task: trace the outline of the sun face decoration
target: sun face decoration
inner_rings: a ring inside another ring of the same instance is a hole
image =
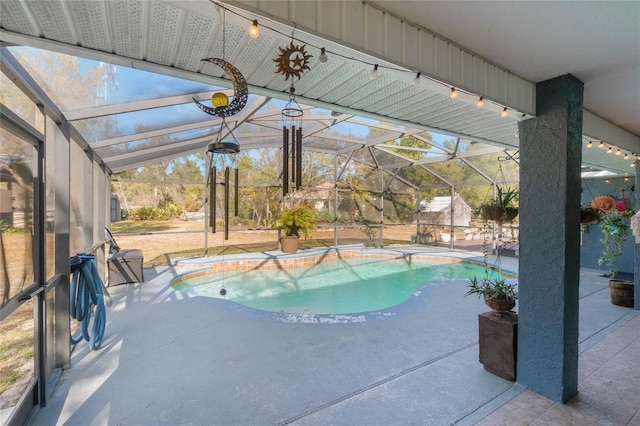
[[[306,69],[310,69],[309,64],[309,60],[312,56],[305,51],[306,45],[298,46],[294,45],[292,40],[288,48],[279,48],[280,52],[277,59],[272,60],[277,63],[277,68],[276,73],[280,73],[285,76],[285,82],[290,76],[293,82],[293,77],[300,79],[300,74]]]

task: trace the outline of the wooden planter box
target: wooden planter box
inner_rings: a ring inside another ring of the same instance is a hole
[[[494,311],[479,314],[479,360],[484,366],[486,370],[503,378],[512,381],[516,381],[517,339],[518,314],[507,312],[499,315]]]

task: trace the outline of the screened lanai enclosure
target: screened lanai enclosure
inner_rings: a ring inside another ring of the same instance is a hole
[[[382,246],[385,226],[416,224],[416,234],[428,226],[432,235],[437,235],[440,228],[450,228],[454,224],[443,220],[429,221],[417,206],[437,196],[462,196],[473,209],[493,198],[496,185],[516,185],[518,178],[518,149],[427,129],[304,105],[291,92],[281,94],[282,99],[249,93],[245,106],[237,115],[221,118],[204,113],[197,105],[197,99],[212,108],[212,95],[220,92],[233,99],[233,91],[209,84],[28,47],[9,47],[6,56],[16,69],[30,75],[67,119],[98,162],[110,173],[113,190],[123,216],[145,217],[146,209],[172,204],[178,216],[185,217],[194,212],[205,212],[223,223],[232,222],[232,229],[268,229],[284,193],[290,189],[304,193],[305,199],[315,207],[322,227],[333,227],[336,245],[340,243],[341,229],[362,228],[361,239]],[[237,170],[238,182],[232,178],[229,202],[239,206],[233,211],[224,210],[224,169]],[[239,146],[239,152],[209,152],[209,146],[215,141],[230,141]],[[302,135],[299,156],[284,139],[294,127]],[[469,220],[459,230],[468,236],[477,225]],[[293,106],[299,111],[297,117],[287,117],[285,112]],[[87,245],[82,240],[75,249],[80,250]],[[294,176],[296,163],[299,167],[299,176]],[[283,144],[291,147],[285,154]],[[72,92],[68,88],[74,82]]]
[[[404,38],[404,56],[383,58],[285,20],[261,15],[257,38],[247,31],[257,17],[253,10],[212,1],[30,2],[8,0],[0,3],[1,111],[0,193],[1,335],[13,337],[2,344],[1,416],[20,425],[34,405],[46,403],[47,385],[70,361],[69,291],[70,255],[90,253],[102,278],[108,251],[104,232],[117,220],[151,218],[154,209],[172,210],[175,218],[199,220],[204,238],[203,255],[214,232],[232,231],[227,241],[233,243],[234,233],[259,229],[277,234],[272,221],[286,193],[299,193],[315,211],[321,229],[329,232],[329,245],[357,242],[381,247],[398,226],[409,227],[401,242],[408,244],[438,244],[452,248],[485,235],[478,207],[496,197],[497,188],[519,187],[520,124],[535,117],[535,85],[421,28]],[[624,190],[636,158],[628,154],[606,156],[588,146],[593,137],[582,135],[583,179],[616,178]],[[517,218],[506,233],[491,223],[492,242],[517,241]],[[408,54],[413,43],[428,47],[421,63]],[[458,238],[440,239],[441,230]],[[378,13],[369,9],[369,20],[376,21]],[[388,38],[397,42],[392,23]],[[373,36],[368,42],[370,46],[382,41]]]

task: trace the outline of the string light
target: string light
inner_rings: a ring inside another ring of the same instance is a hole
[[[260,32],[259,30],[258,23],[257,19],[254,19],[252,24],[249,28],[248,32],[250,37],[255,39],[256,38],[258,37]]]
[[[370,74],[370,78],[373,80],[377,79],[380,75],[380,74],[378,71],[378,64],[375,64],[373,69]]]
[[[623,156],[623,160],[632,160],[630,167],[635,167],[635,162],[640,161],[640,157],[638,154],[634,153],[625,152],[620,148],[613,145],[606,144],[604,141],[600,141],[597,148],[606,149],[606,153],[609,154],[613,153],[615,148],[615,156]],[[585,146],[590,149],[593,145],[593,143],[590,139]]]
[[[321,52],[319,56],[319,62],[322,63],[326,63],[328,59],[328,57],[325,51],[325,49],[323,46],[321,49]]]
[[[244,16],[224,6],[221,2],[218,6],[222,6],[225,10],[235,14],[239,17],[253,22],[248,30],[248,33],[251,38],[256,38],[260,36],[259,20]],[[320,54],[318,58],[318,63],[326,63],[328,59],[326,48],[317,46],[296,38],[294,39],[292,34],[291,38],[295,40],[320,49]],[[375,64],[373,69],[370,74],[371,80],[379,78],[380,72],[378,71],[379,65]],[[502,118],[510,116],[507,107],[491,102],[493,104],[502,109],[500,113]],[[422,74],[415,70],[416,74],[412,81],[413,85],[419,85],[422,81]],[[451,99],[457,99],[459,91],[454,87],[449,86]],[[427,76],[427,79],[435,83],[445,86],[448,86],[441,81]],[[339,56],[349,60],[357,60],[354,58],[334,52],[329,53]],[[481,95],[476,104],[479,108],[484,106],[484,99]],[[286,35],[278,30],[264,25],[262,26],[278,34]],[[475,94],[462,90],[463,93],[473,96]],[[408,70],[401,69],[396,71],[408,72]],[[526,118],[526,114],[522,114],[522,118]]]

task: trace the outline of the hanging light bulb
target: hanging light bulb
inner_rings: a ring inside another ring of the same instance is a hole
[[[618,148],[615,154],[616,156],[620,156],[622,153],[620,149],[621,148]]]
[[[608,183],[606,184],[610,183],[610,180],[609,179],[605,179],[605,183]]]
[[[635,162],[632,162],[630,165],[630,167],[635,167]]]
[[[508,116],[508,111],[506,107],[504,107],[502,112],[501,113],[501,117],[504,118]]]
[[[586,148],[591,148],[593,145],[592,141],[590,141],[586,144]]]
[[[629,158],[629,154],[627,153],[625,153],[624,158],[626,160],[630,159]]]
[[[476,104],[477,107],[480,108],[484,105],[484,101],[482,95],[478,100]]]
[[[378,71],[378,64],[375,64],[373,69],[370,74],[370,78],[373,80],[377,79],[380,75],[380,74]]]
[[[598,146],[598,148],[604,149],[605,147],[603,140],[602,142],[601,140]]]
[[[421,74],[422,73],[418,72],[417,73],[414,79],[413,80],[413,85],[417,85],[416,86],[420,84],[421,80],[420,78]]]
[[[613,151],[612,147],[609,147],[606,152],[607,154],[611,154]]]
[[[319,58],[319,62],[321,63],[325,63],[328,61],[328,57],[325,51],[325,48],[323,47],[322,46],[321,51]]]
[[[458,94],[457,90],[453,87],[451,89],[450,95],[451,99],[456,99],[458,95]]]
[[[251,38],[257,38],[259,35],[259,30],[258,23],[257,19],[254,19],[252,24],[249,28],[248,32]]]

